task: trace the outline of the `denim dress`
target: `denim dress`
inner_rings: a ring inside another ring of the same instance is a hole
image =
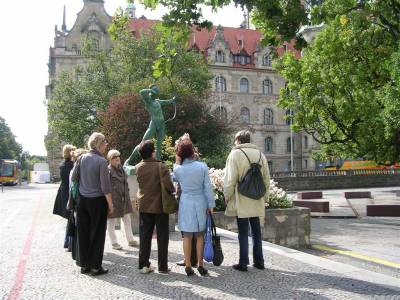
[[[200,232],[205,230],[206,224],[206,209],[216,207],[207,165],[205,163],[194,160],[185,159],[181,165],[175,165],[173,172],[173,179],[180,184],[182,192],[179,203],[178,220],[178,227],[181,231],[188,232]]]

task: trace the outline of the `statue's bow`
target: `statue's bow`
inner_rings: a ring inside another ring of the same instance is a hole
[[[176,99],[174,102],[174,113],[173,117],[166,120],[165,123],[166,123],[175,119],[177,111]]]

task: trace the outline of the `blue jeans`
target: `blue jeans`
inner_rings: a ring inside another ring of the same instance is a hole
[[[238,237],[240,249],[239,252],[240,256],[239,260],[239,264],[243,266],[247,266],[249,264],[248,245],[249,221],[251,227],[253,243],[253,263],[263,265],[264,263],[262,248],[261,230],[259,217],[243,218],[237,218],[238,230]]]

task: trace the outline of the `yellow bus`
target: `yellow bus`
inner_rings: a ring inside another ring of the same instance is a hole
[[[18,161],[9,159],[0,159],[0,184],[7,185],[14,185],[18,184],[19,180],[19,167],[18,169],[19,164]]]

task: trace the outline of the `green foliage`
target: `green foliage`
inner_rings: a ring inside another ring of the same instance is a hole
[[[22,146],[18,143],[16,142],[15,137],[11,131],[4,118],[0,117],[0,158],[3,159],[14,159],[19,160],[22,152]]]
[[[292,203],[289,200],[287,196],[283,197],[277,197],[276,195],[272,194],[270,194],[268,204],[268,209],[280,209],[289,208],[293,207]]]
[[[121,11],[114,18],[109,30],[114,41],[113,48],[108,52],[95,50],[89,40],[85,43],[84,52],[88,62],[85,67],[76,69],[73,73],[61,73],[55,84],[54,97],[49,103],[49,117],[51,128],[60,139],[81,147],[86,137],[96,130],[104,132],[112,147],[120,150],[123,158],[127,158],[134,147],[140,142],[150,120],[147,112],[140,103],[141,98],[135,93],[155,82],[160,90],[159,99],[168,99],[176,95],[177,102],[176,106],[177,110],[176,118],[166,125],[167,134],[175,140],[185,132],[189,132],[203,155],[217,164],[225,160],[224,143],[229,129],[212,116],[208,109],[206,100],[210,89],[210,81],[212,77],[202,54],[192,51],[187,51],[188,31],[181,28],[169,28],[159,25],[144,32],[138,32],[135,37],[130,30],[127,17]],[[174,114],[174,105],[164,107],[165,120],[170,119]]]
[[[395,113],[400,104],[400,98],[395,96],[399,86],[395,79],[395,73],[391,72],[396,66],[392,53],[397,49],[397,43],[388,31],[371,23],[363,11],[352,11],[349,16],[338,16],[327,24],[314,41],[303,53],[303,57],[297,61],[290,53],[279,60],[276,67],[288,82],[287,89],[281,91],[280,107],[291,108],[295,111],[294,126],[296,130],[304,128],[306,132],[310,134],[322,145],[320,154],[323,158],[333,156],[351,158],[363,157],[381,162],[394,162],[400,158],[398,147],[399,128],[389,115]]]

